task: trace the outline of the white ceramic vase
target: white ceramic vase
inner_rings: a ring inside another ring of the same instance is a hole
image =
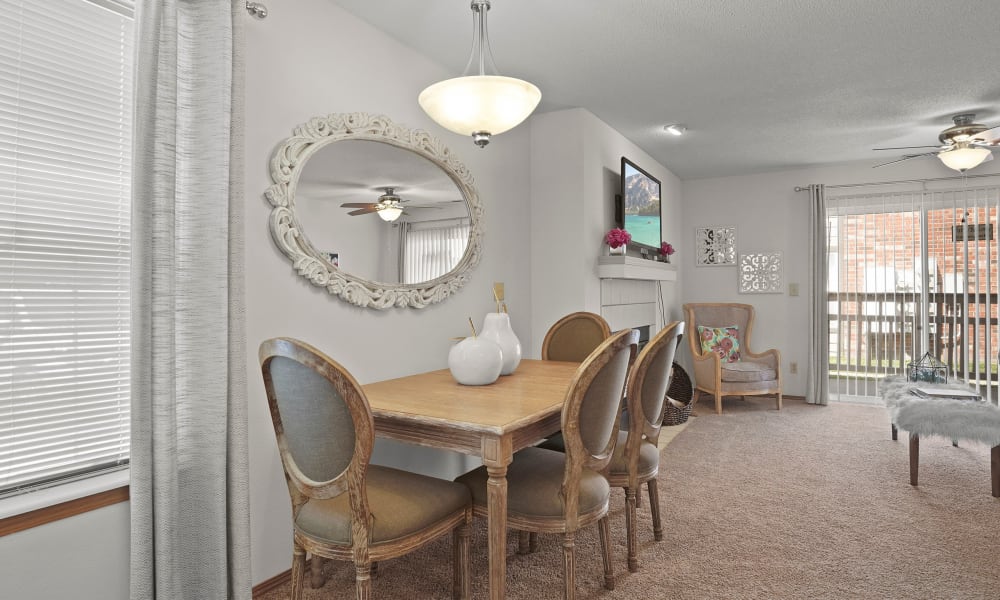
[[[473,386],[493,384],[499,376],[503,365],[503,356],[499,345],[492,340],[479,336],[465,338],[453,346],[449,352],[448,359],[448,366],[452,375],[459,384]]]
[[[622,244],[616,248],[609,246],[609,255],[625,255],[627,250],[627,244]]]
[[[520,342],[510,325],[509,315],[505,313],[487,313],[479,336],[494,341],[501,349],[503,360],[503,364],[500,375],[510,375],[515,371],[522,358],[522,351]]]

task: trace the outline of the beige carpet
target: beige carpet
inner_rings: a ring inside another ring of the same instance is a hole
[[[618,588],[610,593],[602,589],[602,569],[595,529],[578,536],[578,598],[734,599],[1000,599],[1000,500],[990,496],[989,449],[975,444],[953,448],[947,439],[922,439],[920,487],[909,486],[906,436],[893,443],[884,408],[842,404],[819,408],[790,400],[779,413],[769,398],[748,398],[747,402],[726,399],[724,416],[715,416],[706,406],[662,452],[660,486],[665,528],[665,541],[653,543],[647,501],[640,511],[641,572],[629,574],[626,567],[622,492],[613,493],[611,514]],[[450,540],[442,540],[409,556],[382,564],[373,585],[373,598],[450,598]],[[542,536],[540,551],[529,556],[516,556],[513,534],[508,544],[508,596],[521,599],[561,598],[561,553],[558,536]],[[353,597],[352,569],[346,563],[328,563],[330,578],[324,588],[305,592],[308,599]],[[477,520],[473,540],[474,598],[487,598],[484,522]],[[288,598],[287,588],[268,593],[266,600]]]

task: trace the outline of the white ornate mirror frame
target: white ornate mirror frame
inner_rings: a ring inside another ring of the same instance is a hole
[[[480,260],[482,247],[482,209],[472,177],[468,170],[441,141],[422,130],[412,130],[392,122],[387,116],[364,113],[336,113],[315,118],[293,129],[293,135],[282,142],[273,155],[270,164],[270,175],[273,182],[264,193],[273,208],[268,219],[273,241],[291,261],[295,270],[307,280],[350,303],[362,307],[384,309],[396,306],[419,308],[442,301],[462,287]],[[465,253],[454,268],[446,274],[429,281],[412,284],[397,284],[370,281],[353,275],[333,265],[324,255],[317,251],[304,233],[295,213],[295,191],[299,176],[309,157],[325,146],[342,140],[363,140],[385,143],[414,153],[427,159],[443,170],[458,188],[467,205],[471,219],[471,231]]]

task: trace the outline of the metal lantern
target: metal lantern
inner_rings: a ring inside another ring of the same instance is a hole
[[[937,383],[947,383],[947,365],[936,358],[930,352],[926,352],[919,360],[908,363],[908,379],[914,382]]]

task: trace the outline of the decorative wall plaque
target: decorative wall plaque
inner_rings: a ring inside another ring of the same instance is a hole
[[[783,292],[782,273],[782,252],[771,252],[769,253],[755,253],[741,254],[739,266],[739,292],[747,294],[758,293],[762,294]]]
[[[696,266],[727,266],[736,264],[736,227],[715,226],[717,227],[697,228],[695,232],[695,258]]]

